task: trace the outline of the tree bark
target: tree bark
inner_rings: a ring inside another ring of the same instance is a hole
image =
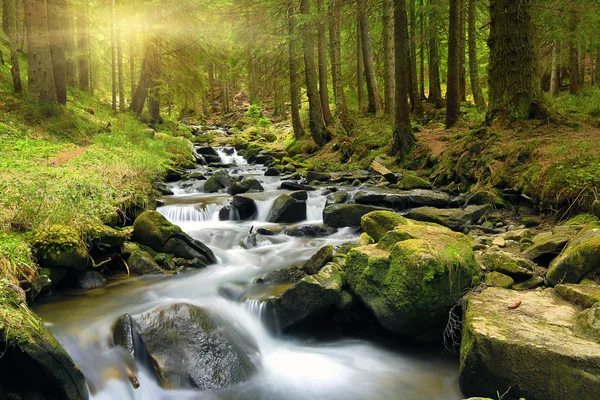
[[[64,26],[63,25],[64,33],[64,48],[66,60],[66,81],[68,87],[76,87],[76,66],[75,59],[76,55],[73,10],[72,5],[70,0],[63,0],[65,5]]]
[[[109,7],[110,16],[109,17],[110,28],[111,48],[111,80],[112,108],[113,112],[117,110],[117,89],[118,87],[117,76],[116,43],[115,25],[114,0],[108,0],[110,6]]]
[[[394,4],[393,0],[383,0],[383,19],[382,23],[383,27],[383,44],[384,78],[384,115],[394,116],[395,106],[395,65],[394,32]]]
[[[319,20],[318,27],[318,58],[319,80],[319,91],[324,120],[326,125],[330,125],[332,117],[329,103],[328,80],[327,53],[325,22],[324,0],[317,0],[317,7]]]
[[[78,65],[79,63],[79,89],[86,92],[90,92],[91,86],[89,63],[90,58],[89,49],[88,20],[88,0],[83,0],[77,16],[77,44],[79,56]]]
[[[368,102],[367,112],[376,114],[380,109],[380,98],[374,64],[374,60],[369,29],[367,9],[367,0],[358,0],[358,11],[361,28],[361,37],[366,84],[367,88]]]
[[[357,17],[357,24],[356,22],[357,30],[356,36],[357,46],[357,92],[359,112],[362,113],[365,109],[364,83],[364,69],[363,56],[361,34],[362,27],[361,26],[360,18]]]
[[[559,63],[560,49],[558,40],[554,40],[552,47],[552,69],[551,73],[550,94],[554,95],[558,94],[560,86],[560,68]]]
[[[579,85],[580,81],[579,74],[579,68],[578,51],[577,46],[576,39],[578,24],[578,19],[576,13],[573,11],[570,12],[569,29],[569,54],[570,90],[570,94],[574,95],[578,94],[579,90]]]
[[[290,87],[291,113],[292,124],[294,133],[296,139],[301,139],[304,135],[299,112],[301,96],[300,86],[298,80],[298,76],[296,44],[295,21],[294,1],[289,1],[287,13],[288,25],[288,52],[289,74]]]
[[[121,9],[119,0],[115,0],[115,13],[116,17],[115,22],[115,30],[117,42],[117,58],[118,80],[119,106],[120,111],[125,111],[126,107],[125,92],[124,73],[123,58],[123,51],[121,29]]]
[[[468,0],[468,31],[469,53],[469,67],[471,86],[475,104],[479,111],[483,111],[486,107],[485,100],[482,91],[479,74],[479,66],[477,52],[477,40],[476,36],[477,32],[476,22],[477,0]]]
[[[341,65],[341,39],[340,16],[337,0],[330,0],[329,5],[330,12],[329,25],[330,49],[330,54],[332,69],[332,77],[335,105],[335,124],[337,135],[350,134],[352,128],[348,112],[347,105],[343,89]]]
[[[543,100],[540,84],[539,67],[535,44],[536,40],[535,27],[531,19],[531,0],[521,0],[517,2],[510,0],[491,0],[490,5],[491,23],[488,43],[490,50],[489,77],[490,90],[488,113],[486,119],[489,124],[498,116],[510,120],[533,118],[545,119],[549,116]]]
[[[409,7],[409,15],[410,34],[409,38],[410,48],[410,72],[411,93],[410,98],[413,111],[418,114],[422,114],[422,106],[418,83],[417,63],[416,30],[416,0],[410,0]]]
[[[461,0],[449,0],[449,19],[448,58],[447,90],[446,97],[446,129],[453,127],[458,122],[460,110],[460,27],[460,6]]]
[[[303,35],[303,45],[307,94],[309,102],[309,130],[314,141],[320,146],[325,145],[329,139],[326,134],[325,125],[318,87],[318,82],[317,69],[315,57],[315,27],[309,20],[311,19],[310,0],[301,0],[300,5],[300,12],[305,16],[305,23]]]
[[[429,96],[428,100],[438,108],[443,107],[443,101],[441,93],[440,70],[439,66],[438,41],[437,35],[438,23],[438,15],[439,13],[437,9],[439,0],[429,0],[429,8],[430,8],[428,29],[429,41]]]
[[[157,50],[153,39],[148,39],[145,46],[143,58],[139,78],[130,108],[138,117],[142,114],[148,93],[149,88],[151,83],[152,75],[154,68],[152,64],[156,61]]]
[[[17,50],[17,43],[16,41],[17,37],[16,30],[17,26],[16,22],[17,18],[16,0],[4,0],[5,9],[4,7],[6,22],[6,33],[8,38],[10,55],[11,69],[11,74],[13,85],[13,89],[15,93],[22,93],[22,84],[20,72],[19,60]]]
[[[209,101],[212,103],[214,100],[215,85],[214,64],[213,62],[209,60],[208,65],[207,71],[208,79]]]
[[[427,100],[425,92],[425,22],[424,1],[422,0],[419,1],[420,8],[419,17],[420,49],[420,92],[421,100]]]
[[[57,99],[53,73],[49,41],[47,15],[46,5],[44,0],[24,0],[24,14],[27,33],[28,62],[28,84],[29,92],[34,101],[45,103],[56,103]]]
[[[67,84],[66,61],[65,47],[64,47],[66,35],[64,30],[66,17],[66,1],[62,0],[46,0],[48,34],[49,40],[52,63],[52,69],[57,100],[61,105],[66,105],[67,97]]]
[[[130,95],[132,100],[134,96],[136,91],[136,76],[135,71],[136,73],[135,64],[135,46],[133,37],[131,37],[129,44],[129,56],[130,78]]]
[[[460,26],[459,33],[459,93],[461,101],[466,101],[466,28],[466,7],[466,0],[460,0],[459,5]]]
[[[411,126],[409,105],[407,100],[409,89],[409,82],[405,74],[409,67],[409,54],[408,31],[406,9],[406,0],[395,0],[394,18],[395,24],[395,65],[396,85],[395,102],[396,106],[395,115],[395,123],[393,137],[392,154],[396,154],[402,157],[406,156],[412,149],[416,143],[416,139]]]

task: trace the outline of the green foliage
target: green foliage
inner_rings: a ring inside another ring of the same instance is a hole
[[[257,120],[262,117],[263,117],[260,105],[255,103],[256,104],[251,104],[248,108],[248,110],[243,114],[246,116],[253,119]]]
[[[37,268],[33,260],[31,249],[23,236],[10,232],[6,232],[0,231],[0,280],[5,280],[16,284],[20,281],[25,280],[32,280],[37,274]]]

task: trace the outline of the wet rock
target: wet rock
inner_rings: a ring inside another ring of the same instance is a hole
[[[277,317],[278,326],[282,329],[311,317],[315,317],[324,312],[339,301],[342,284],[342,279],[338,268],[335,264],[331,263],[325,266],[315,275],[308,276],[301,279],[277,298],[267,300],[267,304],[274,309]]]
[[[345,203],[348,199],[348,193],[345,191],[338,191],[328,194],[327,197],[325,207],[335,204],[340,204]]]
[[[402,190],[425,189],[432,189],[432,186],[430,182],[417,176],[418,175],[408,173],[403,175],[403,178],[396,184],[398,188]]]
[[[281,227],[262,227],[257,229],[257,233],[264,236],[272,236],[280,234],[283,230],[285,228]]]
[[[568,245],[560,255],[552,261],[548,269],[547,278],[548,282],[552,285],[556,285],[560,283],[579,283],[586,274],[593,272],[600,271],[600,224],[592,223],[584,228],[572,239]]]
[[[248,290],[248,286],[243,284],[233,283],[229,282],[222,285],[218,290],[219,295],[233,301],[240,301],[246,294]]]
[[[430,190],[425,190],[419,189],[408,191],[402,191],[383,189],[375,191],[360,191],[355,194],[353,198],[356,203],[362,204],[373,205],[392,208],[398,210],[403,210],[412,208],[425,206],[432,207],[440,207],[459,206],[453,200],[451,196],[446,193]]]
[[[600,398],[600,344],[577,336],[573,329],[581,309],[559,299],[551,290],[520,292],[497,288],[488,288],[482,292],[468,297],[464,315],[462,343],[460,353],[460,386],[465,396],[480,395],[496,398],[498,393],[504,393],[508,388],[511,398],[525,398],[529,400],[556,399],[584,399],[588,400]],[[521,304],[517,309],[513,309],[515,304]]]
[[[197,180],[206,180],[206,178],[203,173],[199,172],[192,172],[194,173],[189,174],[188,178],[190,179]]]
[[[186,171],[180,168],[171,167],[167,167],[166,169],[165,182],[176,182],[181,180],[185,178],[186,176]]]
[[[124,314],[118,318],[114,325],[112,330],[113,334],[113,341],[115,345],[120,346],[125,349],[128,354],[133,358],[137,357],[136,356],[135,341],[134,337],[135,333],[134,323],[132,317],[128,314]]]
[[[231,203],[231,207],[237,211],[238,216],[240,220],[249,220],[253,219],[256,215],[258,211],[256,203],[254,199],[246,195],[237,195],[233,197]]]
[[[306,219],[306,202],[297,200],[286,194],[283,194],[278,197],[273,204],[266,221],[273,223],[293,223],[302,221]]]
[[[124,231],[112,228],[105,225],[98,225],[92,229],[91,235],[92,237],[92,244],[99,248],[112,247],[118,247],[122,245],[129,237],[128,233]]]
[[[338,301],[338,303],[336,303],[336,309],[340,310],[341,311],[347,311],[353,308],[356,303],[356,300],[352,293],[347,290],[343,289],[342,289],[340,293],[340,297]]]
[[[312,191],[316,190],[315,188],[310,186],[294,182],[285,181],[287,182],[282,182],[280,189],[284,190],[303,191]]]
[[[236,221],[240,220],[239,214],[237,209],[235,208],[230,204],[223,206],[219,211],[219,220],[222,221]]]
[[[165,274],[160,267],[153,258],[151,254],[147,252],[142,250],[134,244],[130,243],[127,245],[132,248],[130,254],[126,260],[129,268],[129,271],[133,274],[140,275],[161,274]]]
[[[217,321],[202,308],[186,304],[172,304],[154,309],[135,318],[136,329],[149,356],[160,385],[165,388],[198,388],[204,390],[216,390],[228,387],[248,379],[255,369],[242,347],[251,345],[238,344],[239,336],[227,329],[220,328]]]
[[[524,252],[524,256],[542,265],[548,265],[553,258],[560,254],[563,249],[572,237],[573,237],[579,232],[580,228],[579,226],[557,226],[552,231],[540,233],[532,238],[533,244]]]
[[[215,193],[222,189],[227,189],[233,185],[234,181],[225,170],[217,170],[204,184],[204,193]]]
[[[495,287],[505,288],[509,288],[513,286],[514,282],[513,278],[502,273],[493,271],[485,275],[485,283],[490,286]]]
[[[310,259],[306,261],[302,268],[308,275],[313,275],[318,273],[320,269],[333,260],[333,251],[334,253],[333,245],[326,245],[317,251]]]
[[[297,200],[302,201],[306,201],[308,198],[308,194],[307,192],[303,190],[298,190],[300,191],[295,191],[287,194],[289,195],[289,196]]]
[[[315,181],[321,182],[324,182],[329,181],[331,176],[329,173],[312,171],[308,171],[306,177],[307,184]]]
[[[211,250],[207,246],[200,242],[191,238],[186,234],[176,236],[175,238],[174,236],[165,243],[161,250],[162,252],[174,255],[175,257],[182,258],[189,260],[199,259],[206,265],[216,262],[216,258]]]
[[[206,261],[202,258],[194,258],[190,259],[175,257],[176,258],[171,258],[166,261],[163,267],[169,271],[177,271],[181,269],[200,269],[206,267],[207,265]]]
[[[361,227],[361,220],[362,216],[371,212],[379,210],[386,210],[385,208],[360,204],[335,204],[324,208],[323,213],[323,220],[326,225],[338,228],[350,226],[351,227]]]
[[[585,308],[593,307],[596,303],[600,302],[600,286],[594,285],[564,284],[559,284],[554,288],[555,292],[565,300],[575,305]]]
[[[265,191],[263,187],[257,179],[253,178],[246,178],[239,182],[235,182],[228,188],[227,192],[232,195],[240,194],[245,193],[250,191],[261,192]]]
[[[285,229],[285,234],[295,237],[322,237],[329,236],[337,232],[337,228],[331,227],[324,224],[310,224],[306,225],[302,225],[288,228]]]
[[[83,270],[89,265],[89,255],[85,243],[81,240],[78,232],[74,228],[63,225],[52,225],[41,231],[35,233],[32,241],[34,250],[36,254],[38,262],[42,267],[57,267],[78,270]]]
[[[15,398],[27,399],[27,392],[34,392],[43,393],[43,397],[37,398],[47,398],[71,400],[87,400],[89,396],[85,379],[82,373],[70,357],[48,330],[41,320],[25,305],[25,294],[18,291],[18,287],[5,281],[0,281],[0,302],[2,306],[0,328],[0,346],[3,354],[0,358],[1,384],[3,391],[0,396],[10,392],[24,396]]]
[[[376,241],[378,241],[389,231],[394,230],[397,226],[411,223],[410,221],[396,213],[391,211],[373,211],[361,217],[361,225],[364,232],[365,232]]]
[[[219,156],[218,152],[213,148],[209,146],[205,146],[203,147],[196,147],[196,151],[198,154],[205,155]]]
[[[273,284],[294,283],[307,276],[306,272],[298,265],[294,265],[273,271],[272,271],[256,279],[254,283],[265,284]]]
[[[351,290],[373,313],[381,324],[389,330],[406,335],[419,335],[442,330],[447,321],[449,311],[471,286],[478,271],[471,245],[470,239],[464,235],[440,226],[419,225],[415,223],[409,225],[401,225],[385,234],[377,244],[361,246],[350,251],[346,258],[346,281]]]
[[[491,246],[483,255],[483,261],[486,268],[490,271],[495,271],[509,276],[517,280],[525,280],[530,278],[533,276],[534,264],[529,260],[515,256],[511,253],[501,250],[495,246]]]
[[[82,289],[89,290],[99,288],[105,285],[106,280],[98,271],[87,269],[77,274],[76,281],[76,287]]]
[[[161,182],[154,182],[153,187],[161,193],[161,195],[173,195],[174,193],[167,185]]]
[[[441,209],[430,207],[424,207],[415,209],[406,214],[407,218],[425,222],[431,222],[436,223],[457,231],[461,231],[478,220],[493,208],[489,205],[481,205],[483,206],[472,205],[462,209],[458,208],[454,209]]]
[[[265,171],[264,176],[278,176],[281,174],[279,170],[277,168],[273,167],[270,167]]]

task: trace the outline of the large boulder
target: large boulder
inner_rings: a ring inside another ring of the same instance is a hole
[[[248,195],[241,194],[234,196],[230,204],[231,208],[236,215],[240,220],[250,220],[254,218],[258,212],[258,210],[255,199]],[[220,217],[221,220],[221,214]]]
[[[257,179],[253,178],[245,178],[240,182],[236,182],[232,183],[228,190],[227,190],[229,194],[234,195],[245,193],[250,191],[259,192],[265,191],[263,187]]]
[[[133,229],[134,227],[133,237],[135,241],[149,247],[155,251],[162,253],[169,253],[181,258],[189,259],[193,259],[197,258],[202,260],[207,264],[217,262],[213,252],[207,246],[184,233],[181,228],[169,222],[166,218],[156,211],[148,210],[141,214],[134,222]]]
[[[25,304],[25,294],[18,286],[10,284],[5,280],[0,280],[0,346],[2,353],[0,360],[0,370],[2,374],[0,386],[3,390],[0,397],[5,398],[47,398],[71,400],[87,400],[89,396],[84,376],[66,352],[48,330],[43,323]]]
[[[305,225],[301,225],[290,227],[285,229],[284,233],[290,236],[299,237],[320,237],[329,236],[337,232],[337,228],[331,227],[324,224],[307,224]]]
[[[497,246],[493,246],[484,252],[482,257],[484,264],[489,271],[495,271],[507,275],[516,280],[525,280],[532,277],[535,266],[530,260],[519,257],[511,253],[500,250]]]
[[[555,292],[565,300],[575,305],[577,305],[583,308],[590,308],[600,301],[600,286],[596,285],[565,284],[560,284],[554,287]]]
[[[492,209],[492,205],[471,205],[463,209],[459,208],[447,209],[442,209],[430,207],[424,207],[411,210],[406,216],[408,218],[420,221],[436,223],[457,231],[462,231],[470,225],[476,222],[489,211]]]
[[[128,242],[123,245],[122,250],[125,257],[130,273],[137,275],[165,274],[149,252],[142,250],[137,244]]]
[[[35,233],[32,240],[33,248],[36,253],[38,262],[42,267],[48,267],[63,268],[75,270],[83,270],[89,265],[89,256],[86,245],[81,239],[80,235],[75,228],[64,225],[52,225]]]
[[[281,194],[274,202],[267,217],[267,221],[273,223],[293,223],[302,221],[306,219],[306,202],[294,198],[287,194]]]
[[[134,318],[136,330],[148,355],[161,386],[167,388],[198,388],[204,390],[215,390],[228,387],[246,380],[255,370],[245,351],[253,345],[238,342],[240,337],[230,330],[219,326],[218,322],[202,308],[187,304],[174,304],[159,307]]]
[[[389,190],[382,190],[358,191],[353,198],[356,203],[380,206],[401,210],[417,207],[427,206],[432,207],[439,207],[458,206],[458,204],[454,203],[452,197],[446,193],[430,190],[419,189],[407,191]]]
[[[579,283],[585,275],[591,272],[600,271],[600,224],[593,223],[587,226],[578,233],[559,256],[552,261],[548,269],[547,278],[548,282],[552,285],[556,285],[560,283]]]
[[[365,232],[377,242],[389,231],[394,230],[399,225],[404,225],[409,224],[409,221],[404,217],[392,211],[375,211],[364,215],[361,219],[361,225],[364,232]]]
[[[309,275],[313,275],[318,273],[325,265],[333,260],[334,249],[332,245],[326,245],[317,251],[310,259],[305,262],[302,269]]]
[[[233,185],[234,181],[225,170],[218,170],[209,178],[208,178],[204,184],[204,193],[213,193],[217,192],[222,189],[227,189]]]
[[[581,227],[579,226],[571,226],[563,225],[556,227],[551,231],[541,233],[533,237],[533,245],[524,252],[524,256],[534,261],[539,264],[546,265],[560,253],[570,240],[572,238],[580,231]]]
[[[349,252],[346,258],[346,281],[353,292],[373,313],[384,327],[392,331],[407,335],[419,335],[438,330],[447,322],[448,312],[470,288],[477,273],[477,268],[469,237],[444,227],[429,225],[419,225],[414,223],[410,225],[401,225],[385,234],[378,243],[355,248]]]
[[[482,292],[468,297],[463,320],[463,333],[460,354],[460,387],[466,396],[480,395],[496,398],[498,393],[508,392],[509,398],[524,398],[528,400],[565,399],[591,400],[600,398],[600,344],[576,334],[573,329],[581,309],[558,298],[551,290],[520,292],[498,288],[488,288]]]
[[[371,212],[381,210],[386,210],[385,208],[360,204],[334,204],[324,208],[323,213],[323,220],[325,224],[336,228],[345,227],[361,227],[361,220],[362,216]]]
[[[338,266],[333,263],[329,263],[320,270],[317,274],[304,277],[277,297],[266,300],[268,306],[272,308],[276,317],[277,326],[282,329],[302,321],[308,318],[318,316],[339,301],[342,284],[342,278]]]

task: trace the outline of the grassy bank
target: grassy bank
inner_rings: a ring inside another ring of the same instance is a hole
[[[37,271],[29,246],[32,233],[54,224],[72,225],[83,239],[91,225],[111,221],[126,207],[134,205],[146,205],[152,198],[151,182],[164,172],[165,165],[191,158],[191,149],[183,131],[178,131],[176,124],[164,124],[173,130],[155,133],[127,113],[112,113],[108,104],[78,91],[69,92],[68,107],[46,107],[33,105],[25,98],[12,94],[8,66],[0,66],[0,278],[13,282],[32,279]]]

